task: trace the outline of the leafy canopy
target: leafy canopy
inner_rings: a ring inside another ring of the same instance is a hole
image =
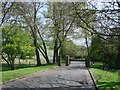
[[[4,54],[15,55],[22,54],[23,53],[29,56],[30,55],[34,55],[35,51],[34,52],[34,47],[32,45],[32,39],[27,32],[20,30],[19,27],[15,27],[15,25],[11,26],[12,25],[9,25],[2,28],[2,39],[3,37],[2,46],[2,52],[6,53]]]

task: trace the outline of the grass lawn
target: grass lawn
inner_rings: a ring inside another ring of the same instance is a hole
[[[99,89],[102,90],[120,90],[120,89],[117,88],[120,88],[120,85],[118,81],[118,70],[114,70],[113,72],[113,70],[107,71],[102,70],[101,67],[101,63],[96,63],[92,65],[91,64],[90,68],[89,68],[94,78],[95,79]]]
[[[24,68],[21,68],[14,70],[9,70],[11,69],[6,67],[6,69],[4,64],[3,66],[5,67],[2,69],[5,69],[1,72],[0,73],[2,73],[2,82],[5,81],[16,78],[26,75],[36,72],[50,68],[57,67],[57,64],[41,65],[43,66],[35,67],[37,66],[28,67],[29,65],[25,64],[27,65],[22,65],[24,66]],[[25,66],[26,67],[28,68],[25,68]]]

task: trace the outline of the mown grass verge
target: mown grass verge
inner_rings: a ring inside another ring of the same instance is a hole
[[[92,64],[89,69],[93,76],[96,81],[97,84],[99,89],[102,90],[119,90],[120,88],[120,84],[119,83],[120,81],[118,79],[118,74],[119,70],[114,70],[106,71],[101,69],[101,63],[94,63],[96,64]]]

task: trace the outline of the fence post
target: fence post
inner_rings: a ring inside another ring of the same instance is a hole
[[[66,66],[69,66],[69,55],[66,55]]]
[[[61,66],[61,56],[58,56],[58,66]]]

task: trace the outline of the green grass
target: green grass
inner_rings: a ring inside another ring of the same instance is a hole
[[[52,64],[48,65],[43,65],[38,67],[32,66],[34,67],[22,68],[14,70],[11,70],[6,67],[6,71],[5,68],[4,66],[4,71],[2,71],[2,82],[5,81],[16,78],[26,75],[37,72],[43,70],[50,68],[57,67],[57,64]],[[23,66],[25,66],[24,64]],[[0,71],[0,73],[1,73],[1,72]]]
[[[85,58],[75,59],[77,58],[71,58],[71,60],[79,60],[77,61],[81,60],[85,60]]]
[[[34,67],[37,65],[35,64],[24,64],[18,65],[20,64],[15,64],[15,69],[25,68]],[[9,64],[3,63],[2,64],[2,71],[8,71],[12,69],[7,65]]]
[[[85,60],[85,58],[81,58],[79,59],[74,59],[77,60]]]
[[[102,64],[100,63],[96,63],[92,65],[91,64],[90,68],[89,68],[94,78],[95,79],[99,89],[102,90],[118,90],[119,87],[120,89],[119,85],[120,87],[118,80],[118,70],[114,70],[113,72],[113,70],[107,71],[101,69]]]

